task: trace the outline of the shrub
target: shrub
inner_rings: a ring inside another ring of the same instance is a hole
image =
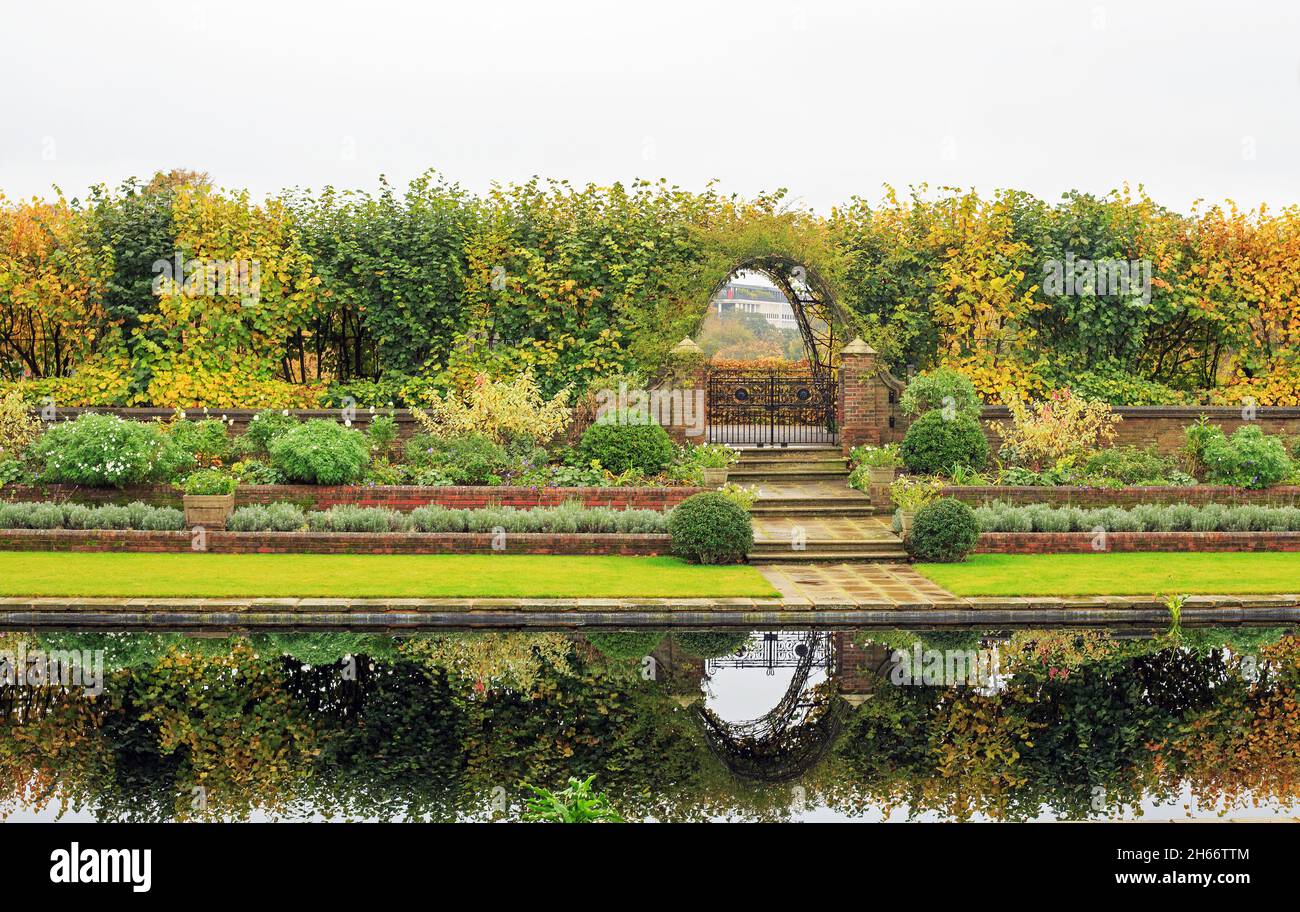
[[[436,392],[429,394],[428,410],[412,408],[412,413],[425,431],[436,436],[461,436],[479,432],[500,444],[520,438],[528,438],[544,443],[559,434],[568,424],[572,411],[568,403],[569,391],[567,387],[549,400],[544,397],[530,370],[510,380],[491,380],[480,374],[466,391],[439,396]]]
[[[504,448],[483,435],[473,433],[444,439],[423,434],[413,437],[406,445],[407,462],[417,468],[416,479],[420,484],[461,485],[480,485],[499,484],[510,463],[508,455]]]
[[[181,419],[172,423],[168,428],[169,437],[179,453],[183,455],[190,468],[195,465],[206,466],[222,463],[227,460],[230,450],[230,443],[225,422],[218,419],[206,419],[198,422]]]
[[[965,414],[949,420],[942,411],[933,410],[923,415],[909,427],[900,448],[902,459],[908,471],[921,474],[938,474],[950,471],[955,466],[978,470],[987,462],[989,451],[988,442],[977,420]]]
[[[1290,475],[1294,468],[1284,444],[1280,438],[1266,435],[1257,425],[1247,425],[1238,429],[1230,438],[1220,434],[1210,435],[1204,444],[1201,456],[1205,466],[1207,480],[1213,483],[1249,488],[1262,488],[1277,484]]]
[[[1088,483],[1103,486],[1157,485],[1195,482],[1179,470],[1172,459],[1161,455],[1153,448],[1143,450],[1130,446],[1118,446],[1102,450],[1091,456],[1083,466],[1082,475]]]
[[[665,636],[664,632],[652,630],[642,631],[608,631],[592,630],[584,633],[585,638],[596,649],[607,657],[616,660],[639,659],[647,655],[656,648]]]
[[[336,485],[354,483],[363,477],[369,458],[369,452],[365,437],[358,431],[346,428],[331,420],[317,419],[295,426],[270,442],[271,462],[287,481],[314,484]]]
[[[370,423],[366,430],[366,434],[372,448],[377,453],[387,453],[397,439],[398,429],[396,420],[390,416],[377,416]]]
[[[305,512],[295,504],[285,503],[274,503],[266,505],[253,505],[237,508],[227,522],[227,527],[230,531],[245,532],[262,532],[266,531],[287,532],[300,530],[306,526]]]
[[[1013,398],[1007,403],[1012,419],[1010,426],[999,423],[997,427],[1003,442],[1002,450],[1004,458],[1016,464],[1038,471],[1047,466],[1070,460],[1080,463],[1113,440],[1116,425],[1121,420],[1107,404],[1073,396],[1068,389],[1055,391],[1047,401],[1028,403]]]
[[[949,368],[940,368],[911,378],[900,399],[900,408],[905,415],[918,416],[934,410],[945,412],[949,419],[964,416],[978,419],[983,406],[970,379],[964,375]]]
[[[268,453],[271,443],[300,424],[297,418],[285,412],[270,410],[264,410],[255,414],[244,432],[243,439],[250,442],[257,452]]]
[[[674,452],[672,442],[665,430],[656,423],[631,424],[619,423],[597,423],[590,426],[582,436],[579,449],[583,459],[597,461],[602,467],[616,475],[635,470],[650,476],[659,473],[671,462]]]
[[[61,528],[83,530],[106,529],[127,529],[165,531],[177,531],[184,527],[182,512],[170,507],[155,507],[138,501],[125,506],[109,504],[95,507],[77,504],[31,503],[0,503],[0,529],[57,529]]]
[[[748,644],[750,636],[747,632],[706,632],[684,632],[675,635],[675,639],[684,651],[697,658],[708,659],[731,655],[737,652]]]
[[[753,531],[750,515],[731,499],[717,492],[703,492],[690,497],[674,508],[669,516],[668,529],[671,536],[673,552],[686,560],[706,564],[715,564],[735,562],[743,559],[753,546]]]
[[[40,436],[41,422],[30,414],[29,408],[19,391],[12,389],[0,396],[0,462],[19,458],[30,444]]]
[[[183,492],[187,495],[229,495],[234,493],[237,487],[237,478],[227,473],[213,469],[195,471],[186,477],[182,485]]]
[[[127,485],[162,480],[171,474],[174,453],[159,425],[135,422],[104,414],[85,413],[74,421],[52,426],[31,448],[34,458],[43,465],[40,478],[45,482],[79,484],[98,487]]]
[[[382,508],[366,508],[348,505],[339,505],[323,511],[313,511],[306,514],[307,527],[313,532],[371,533],[406,532],[412,529],[412,521],[409,514]]]
[[[963,562],[976,544],[979,534],[979,527],[974,511],[967,505],[953,498],[941,498],[921,508],[917,513],[909,536],[906,543],[909,552],[916,560],[930,562]]]

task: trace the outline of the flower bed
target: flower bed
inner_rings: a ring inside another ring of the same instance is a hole
[[[1071,486],[1013,486],[983,485],[979,486],[945,485],[941,491],[942,496],[955,498],[972,505],[980,505],[1000,501],[1024,505],[1045,503],[1088,507],[1131,506],[1142,504],[1201,504],[1214,503],[1283,506],[1300,505],[1300,486],[1286,485],[1260,489],[1251,489],[1218,485],[1172,486],[1143,486],[1108,488]]]
[[[372,554],[461,554],[482,553],[655,556],[670,553],[670,537],[664,534],[558,533],[512,533],[498,536],[491,533],[385,533],[239,532],[209,531],[199,539],[187,531],[175,532],[120,530],[14,529],[0,531],[0,551],[134,552],[285,553]]]
[[[576,499],[588,507],[667,510],[704,488],[692,487],[543,487],[495,486],[241,485],[236,492],[236,504],[243,505],[290,502],[306,508],[323,509],[340,505],[376,507],[407,511],[421,506],[436,505],[452,508],[478,508],[488,506],[511,506],[522,509],[557,505]],[[120,488],[96,488],[73,485],[6,485],[0,489],[0,499],[17,502],[39,500],[93,504],[142,502],[154,505],[179,506],[182,495],[170,485],[137,485]]]

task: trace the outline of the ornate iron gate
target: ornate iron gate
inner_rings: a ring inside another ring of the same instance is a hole
[[[707,411],[710,442],[760,446],[786,446],[792,444],[832,444],[838,442],[837,407],[835,380],[832,372],[764,370],[714,370],[709,372]]]

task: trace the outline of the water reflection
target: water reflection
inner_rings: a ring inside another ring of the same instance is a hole
[[[397,637],[362,633],[281,633],[226,637],[62,631],[0,633],[4,656],[100,656],[104,691],[6,677],[0,689],[0,816],[10,819],[66,817],[114,820],[267,819],[495,819],[517,817],[524,782],[555,788],[590,774],[628,819],[1009,819],[1296,814],[1300,763],[1300,637],[1281,629],[1220,628],[1146,635],[1104,630],[920,631],[720,631],[462,632]]]

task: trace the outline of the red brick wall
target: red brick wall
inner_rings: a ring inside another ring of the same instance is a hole
[[[1246,551],[1291,552],[1300,551],[1300,532],[1110,532],[1105,535],[1105,549],[1094,548],[1095,535],[1090,532],[1050,533],[986,533],[981,533],[975,549],[975,553],[1030,554],[1120,552],[1242,552]]]
[[[589,487],[577,488],[543,488],[508,486],[449,486],[443,487],[389,486],[244,485],[237,490],[237,505],[288,501],[310,508],[321,509],[340,504],[383,507],[404,511],[431,504],[459,508],[474,508],[495,505],[529,508],[558,505],[569,500],[581,500],[585,506],[666,510],[703,489],[692,487],[644,488]],[[181,494],[167,485],[130,486],[122,488],[91,488],[68,485],[30,486],[13,485],[0,488],[0,498],[10,501],[70,501],[88,503],[125,503],[137,500],[158,505],[181,505]]]
[[[1011,504],[1036,504],[1071,505],[1083,507],[1127,506],[1141,504],[1209,503],[1232,504],[1253,504],[1279,506],[1300,504],[1300,486],[1279,486],[1267,489],[1255,490],[1214,485],[1197,485],[1188,487],[1160,486],[1120,488],[1091,488],[1064,486],[952,486],[943,488],[943,495],[974,505],[1000,500]]]
[[[213,531],[206,533],[204,550],[210,553],[439,554],[502,553],[592,555],[626,555],[649,556],[669,553],[671,539],[666,535],[651,534],[541,533],[508,533],[504,539],[504,553],[492,549],[492,533],[337,533],[281,532],[252,533]],[[192,533],[121,530],[0,530],[0,550],[23,551],[124,552],[194,552]]]
[[[1266,434],[1289,436],[1300,435],[1300,408],[1282,407],[1260,407],[1255,410],[1256,419],[1252,422],[1243,421],[1241,408],[1211,407],[1190,408],[1178,407],[1116,407],[1115,412],[1123,418],[1116,428],[1115,444],[1130,445],[1145,449],[1154,445],[1162,454],[1173,455],[1180,451],[1185,441],[1184,430],[1202,415],[1207,416],[1212,424],[1220,425],[1228,435],[1247,423],[1257,424]],[[985,407],[980,418],[993,452],[997,452],[1002,441],[995,426],[998,422],[1009,423],[1009,413],[1005,407]]]

